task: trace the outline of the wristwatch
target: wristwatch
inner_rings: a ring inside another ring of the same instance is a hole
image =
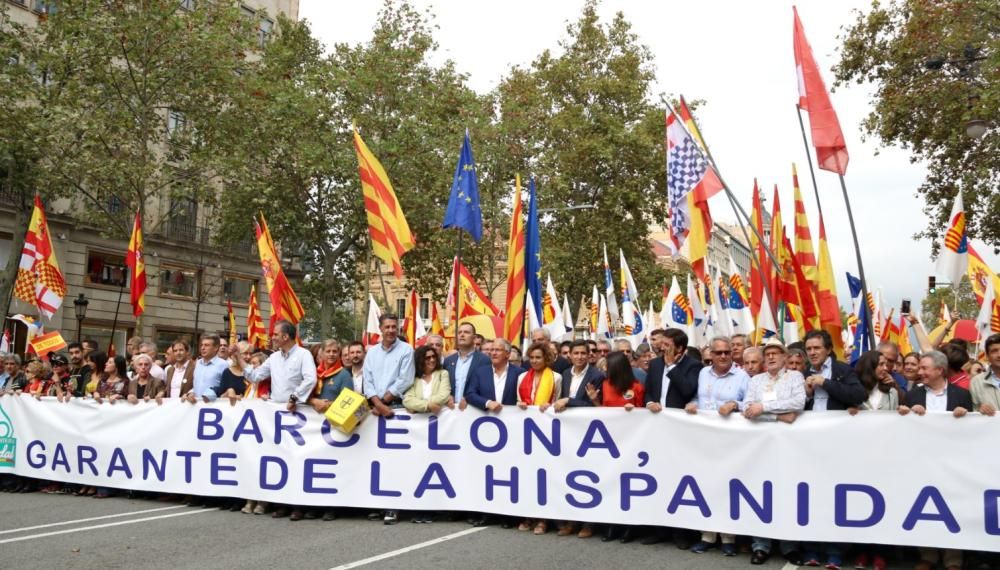
[[[298,400],[298,397],[294,394],[292,394],[289,398],[289,403],[294,404],[296,404]]]

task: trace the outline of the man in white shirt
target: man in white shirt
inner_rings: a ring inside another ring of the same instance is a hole
[[[317,383],[316,365],[311,353],[296,343],[297,330],[290,322],[282,320],[275,323],[271,344],[278,349],[267,358],[262,365],[251,370],[249,364],[241,359],[247,380],[254,383],[270,377],[271,383],[271,400],[278,403],[285,403],[288,411],[294,412],[299,401],[305,403]]]
[[[353,341],[345,349],[346,357],[342,357],[343,365],[346,369],[348,366],[352,375],[353,385],[353,390],[360,394],[364,394],[363,380],[363,366],[365,355],[364,345],[359,341]]]
[[[587,386],[592,386],[599,390],[605,376],[595,367],[589,366],[589,348],[586,340],[576,340],[570,344],[570,360],[572,364],[571,368],[562,373],[560,388],[560,396],[554,404],[554,410],[559,413],[569,407],[579,407],[594,406],[587,394]]]
[[[971,396],[968,391],[948,381],[948,358],[944,353],[935,350],[924,353],[920,359],[919,372],[922,384],[907,392],[906,405],[900,406],[898,410],[901,415],[906,415],[911,411],[920,416],[928,412],[950,412],[957,418],[963,417],[973,408]]]

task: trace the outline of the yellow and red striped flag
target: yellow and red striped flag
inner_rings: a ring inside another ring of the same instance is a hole
[[[133,310],[133,315],[137,317],[144,312],[145,304],[145,292],[147,285],[147,279],[144,261],[141,212],[137,210],[126,257],[126,263],[130,271],[130,300]]]
[[[374,255],[391,266],[396,277],[400,279],[403,275],[401,257],[415,246],[415,242],[390,181],[383,167],[361,138],[355,126],[354,131],[354,142],[359,164],[359,172],[372,247]]]
[[[263,272],[271,303],[271,316],[269,324],[269,330],[273,328],[274,323],[278,320],[286,320],[293,324],[298,324],[304,316],[304,310],[291,285],[284,273],[271,235],[264,216],[260,213],[259,220],[254,220],[257,243]]]
[[[757,235],[764,236],[761,198],[757,181],[755,178],[752,199],[752,212],[751,221],[756,231],[750,233],[751,247],[751,255],[757,257],[757,264],[751,263],[750,274],[750,305],[753,318],[756,322],[762,304],[762,300],[766,295],[765,289],[769,287],[768,270],[761,271],[762,269],[771,267],[765,250],[766,244],[757,239]]]
[[[973,291],[976,296],[978,304],[982,305],[987,286],[990,280],[994,281],[994,291],[1000,291],[1000,277],[989,267],[978,253],[973,247],[971,243],[968,243],[968,265],[967,274],[972,285]]]
[[[235,316],[232,305],[231,299],[227,299],[228,336],[229,347],[232,347],[236,345],[237,341],[237,333]]]
[[[403,329],[407,342],[412,346],[418,346],[417,341],[426,336],[426,331],[421,318],[419,308],[419,297],[415,289],[412,289],[407,297],[405,305],[405,311]]]
[[[441,336],[444,336],[444,329],[440,318],[438,306],[436,301],[432,301],[432,307],[431,328],[430,333]]]
[[[844,348],[841,334],[842,324],[835,283],[834,272],[828,246],[823,217],[820,213],[819,232],[819,255],[817,271],[817,299],[819,307],[821,327],[829,333],[833,341],[835,353],[839,359],[844,359]]]
[[[45,357],[47,354],[61,350],[67,347],[67,343],[58,331],[55,331],[34,337],[30,342],[30,346],[39,357]]]
[[[795,217],[794,234],[795,256],[803,272],[810,283],[815,284],[817,277],[817,264],[814,252],[810,229],[802,198],[798,180],[796,166],[792,163],[792,173],[794,193],[794,201]]]
[[[41,314],[50,319],[61,305],[66,293],[65,279],[59,267],[52,244],[42,203],[37,193],[34,198],[34,208],[26,234],[18,269],[14,293],[18,299],[36,306]]]
[[[254,283],[251,287],[247,318],[247,340],[255,349],[263,349],[267,347],[268,343],[267,337],[257,300],[256,285]]]
[[[508,248],[507,287],[505,306],[504,327],[504,338],[516,346],[520,346],[522,337],[525,308],[526,287],[525,266],[525,228],[522,214],[520,177],[516,174],[514,199]]]

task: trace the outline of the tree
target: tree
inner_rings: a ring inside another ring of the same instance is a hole
[[[912,162],[926,162],[929,174],[917,191],[924,199],[929,224],[918,236],[937,240],[942,236],[955,194],[962,192],[969,233],[997,248],[1000,244],[1000,137],[996,136],[1000,113],[1000,10],[994,0],[889,0],[885,2],[874,1],[870,13],[860,13],[842,38],[841,59],[835,69],[837,85],[870,83],[875,86],[874,108],[863,124],[864,133],[877,137],[885,145],[900,145],[912,152]],[[987,121],[992,130],[985,136],[975,140],[966,135],[966,123],[973,118]]]
[[[13,164],[14,187],[22,193],[30,187],[45,189],[48,198],[71,197],[77,220],[110,236],[128,239],[133,212],[140,210],[147,235],[154,235],[173,218],[185,217],[182,240],[207,242],[208,233],[197,227],[196,208],[214,205],[220,184],[228,180],[226,167],[234,163],[234,141],[245,135],[245,128],[234,120],[245,96],[241,76],[255,71],[253,52],[262,40],[255,18],[248,18],[236,3],[206,2],[189,11],[177,0],[152,0],[140,3],[66,2],[35,26],[21,26],[5,19],[0,27],[0,50],[9,64],[0,73],[4,99],[0,116],[2,154]],[[17,265],[17,256],[12,256],[7,269]]]
[[[300,286],[308,303],[307,318],[318,316],[317,334],[332,335],[337,309],[355,297],[373,273],[364,263],[369,246],[351,127],[353,121],[370,148],[386,169],[418,245],[402,258],[408,285],[426,292],[444,290],[455,245],[455,232],[440,229],[453,171],[464,131],[469,127],[475,140],[490,128],[487,102],[470,90],[451,62],[435,65],[429,61],[436,48],[430,18],[405,2],[385,2],[370,40],[360,45],[336,44],[329,56],[323,56],[321,46],[309,35],[306,23],[283,26],[287,31],[264,52],[261,100],[281,102],[277,105],[250,103],[245,119],[255,124],[246,152],[257,161],[257,180],[238,186],[227,186],[224,201],[242,206],[222,213],[227,235],[236,236],[247,231],[250,213],[258,209],[268,212],[269,227],[285,249],[303,254],[309,265],[309,281]],[[467,262],[476,274],[482,265],[476,248],[466,248]]]
[[[946,305],[953,319],[975,319],[978,314],[980,307],[969,281],[963,278],[958,288],[958,299],[956,305],[955,290],[950,286],[938,286],[934,292],[930,292],[924,297],[921,307],[921,317],[924,324],[928,326],[928,331],[941,324],[942,304]]]
[[[500,133],[511,165],[524,173],[536,174],[540,208],[555,210],[542,216],[542,272],[551,273],[555,284],[572,299],[588,298],[595,283],[603,290],[602,244],[607,244],[612,265],[617,266],[617,249],[622,248],[638,284],[643,308],[658,292],[669,276],[656,263],[648,241],[650,224],[666,225],[666,193],[664,189],[664,129],[663,106],[652,103],[651,85],[654,78],[651,52],[639,42],[621,12],[608,24],[600,23],[594,2],[587,2],[579,19],[567,26],[567,37],[559,43],[563,53],[557,57],[547,50],[537,57],[528,69],[516,68],[502,81],[495,94]]]

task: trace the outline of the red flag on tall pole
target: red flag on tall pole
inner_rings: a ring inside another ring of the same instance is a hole
[[[809,113],[812,142],[815,149],[819,168],[845,175],[849,158],[843,133],[840,124],[807,39],[796,9],[793,6],[794,22],[794,50],[799,97],[798,106]]]
[[[133,314],[136,318],[144,312],[145,304],[145,292],[147,284],[143,252],[143,242],[141,212],[137,210],[126,258],[126,263],[130,271],[130,301],[133,308]]]

